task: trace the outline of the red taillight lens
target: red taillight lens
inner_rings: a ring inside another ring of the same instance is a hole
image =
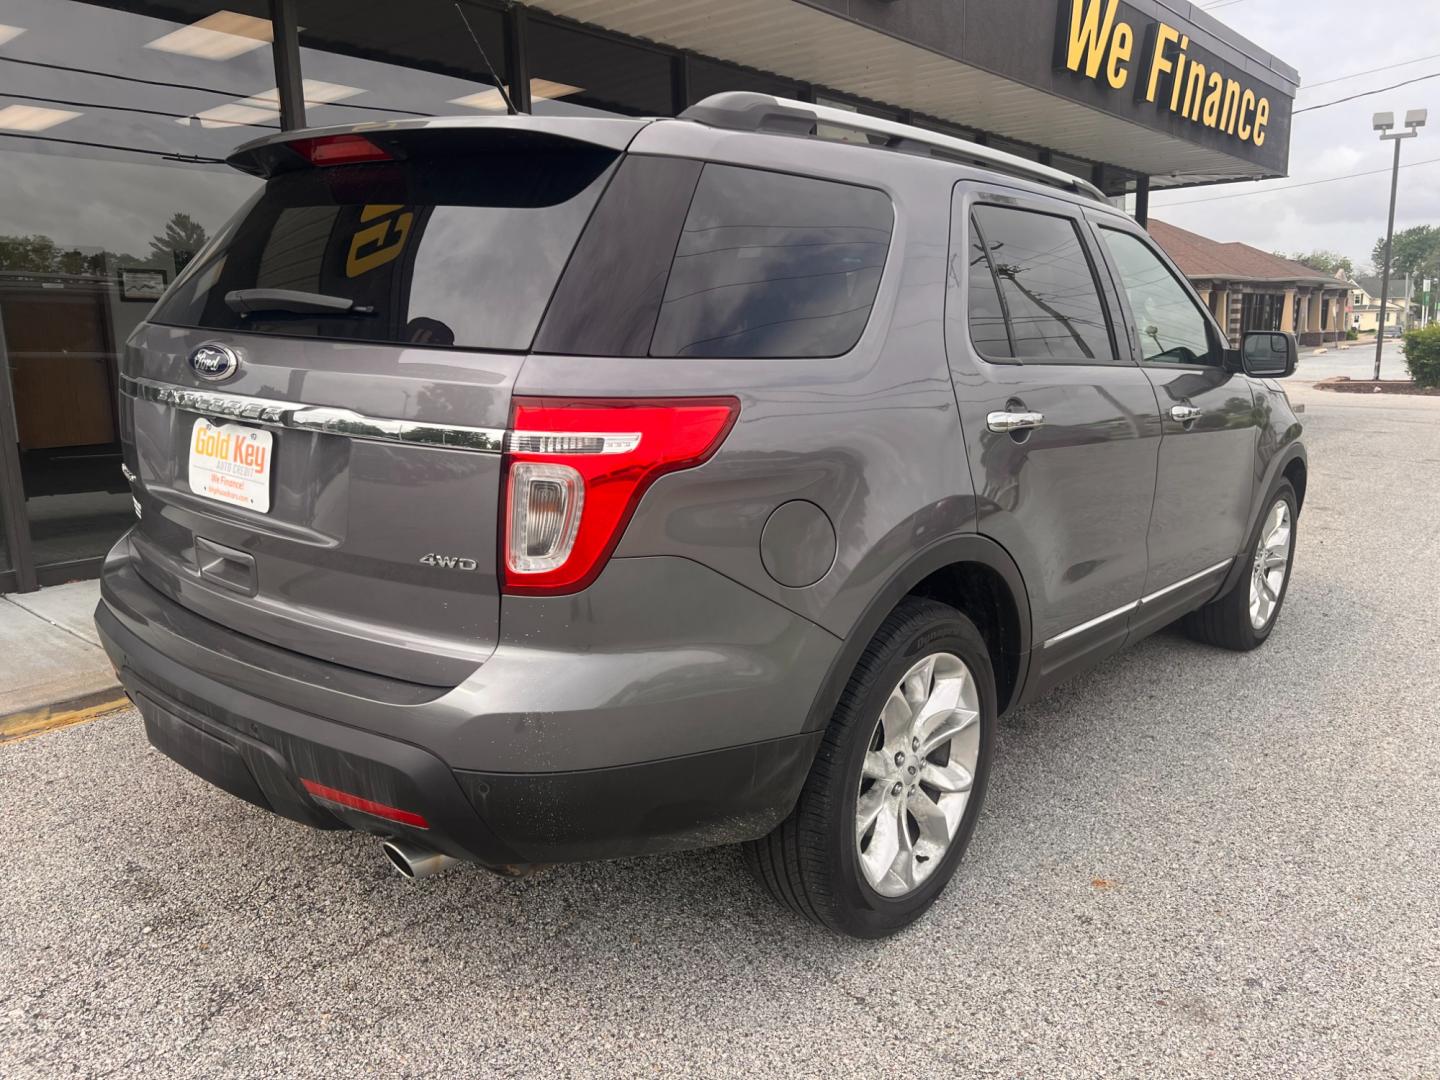
[[[504,592],[512,594],[556,594],[582,590],[599,574],[646,489],[661,475],[704,463],[721,444],[740,412],[735,398],[624,399],[515,398],[507,454],[506,518],[501,565]]]
[[[428,829],[428,821],[420,814],[393,807],[347,792],[320,784],[315,781],[302,778],[301,783],[312,797],[380,818],[420,829]]]
[[[342,134],[337,135],[298,139],[287,144],[314,166],[324,166],[392,160],[392,154],[361,135]]]

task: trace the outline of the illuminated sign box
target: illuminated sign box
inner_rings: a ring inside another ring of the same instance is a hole
[[[1271,117],[1270,92],[1259,90],[1227,72],[1213,55],[1192,46],[1189,36],[1163,20],[1149,20],[1141,34],[1123,15],[1119,0],[1071,0],[1061,5],[1055,48],[1055,65],[1117,93],[1130,88],[1136,103],[1149,103],[1203,127],[1258,147],[1264,146]]]

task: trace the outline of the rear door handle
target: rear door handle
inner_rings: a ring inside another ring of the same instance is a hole
[[[987,425],[990,432],[1003,433],[1042,427],[1045,421],[1043,412],[990,412],[987,417]]]
[[[1196,407],[1183,405],[1176,405],[1171,408],[1170,415],[1174,421],[1182,423],[1189,423],[1199,419],[1202,414],[1202,410]]]

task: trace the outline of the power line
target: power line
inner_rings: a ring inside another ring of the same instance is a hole
[[[1379,169],[1310,181],[1257,190],[1241,192],[1164,204],[1160,208],[1175,207],[1272,193],[1325,184],[1385,173],[1390,173],[1392,168]],[[1404,169],[1440,163],[1439,158],[1401,164],[1400,168]]]
[[[1440,58],[1440,53],[1428,55],[1375,68],[1357,72],[1317,82],[1306,84],[1300,88],[1301,92],[1311,89],[1340,82],[1383,71],[1388,71],[1401,66],[1406,66],[1428,60]]]
[[[1311,106],[1293,111],[1292,116],[1324,108],[1395,89],[1430,79],[1440,77],[1440,72],[1434,72],[1429,74],[1413,78],[1388,86],[1355,94],[1318,105]]]
[[[188,164],[226,164],[224,159],[182,153],[175,151],[159,150],[93,141],[71,139],[28,133],[0,132],[0,138],[12,138],[104,149],[161,157],[167,160]]]
[[[129,112],[137,114],[165,117],[183,121],[197,119],[194,115],[122,105],[62,99],[41,95],[29,95],[0,91],[0,97],[19,100],[44,102],[50,104],[70,106],[75,108]],[[214,126],[237,127],[253,127],[280,130],[279,124],[267,124],[233,121],[212,121],[208,122]]]
[[[254,96],[253,92],[232,91],[208,86],[150,79],[118,73],[0,55],[0,62],[4,62],[89,76],[169,89],[190,90],[240,99],[248,99]],[[430,118],[433,114],[374,105],[367,105],[338,101],[334,102],[307,102],[307,104],[328,104],[350,109],[383,112],[425,118]]]

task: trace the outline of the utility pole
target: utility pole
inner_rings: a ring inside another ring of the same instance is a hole
[[[1381,360],[1385,337],[1385,329],[1388,312],[1389,288],[1395,215],[1398,190],[1398,176],[1402,140],[1418,136],[1418,128],[1425,125],[1427,118],[1427,109],[1408,110],[1405,119],[1406,131],[1395,131],[1394,112],[1375,113],[1372,119],[1372,128],[1380,133],[1380,139],[1394,141],[1394,156],[1389,211],[1382,272],[1382,287],[1373,380],[1380,381]]]

